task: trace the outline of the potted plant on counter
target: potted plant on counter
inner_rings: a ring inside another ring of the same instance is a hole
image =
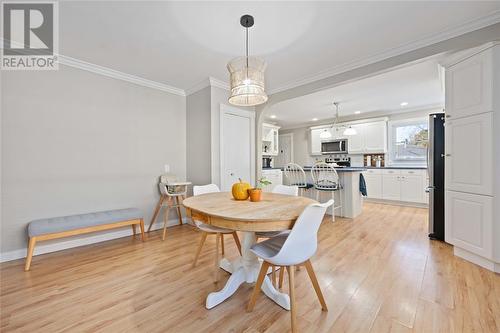
[[[272,182],[263,177],[256,182],[256,187],[248,190],[250,197],[250,201],[255,202],[261,201],[262,193],[262,187],[265,186],[272,184]]]

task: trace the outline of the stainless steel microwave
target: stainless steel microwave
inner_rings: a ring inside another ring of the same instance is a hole
[[[321,142],[321,153],[324,154],[347,154],[348,152],[347,143],[347,139],[335,139],[333,140],[326,140]]]

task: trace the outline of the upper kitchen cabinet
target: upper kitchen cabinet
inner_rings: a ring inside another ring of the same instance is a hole
[[[366,124],[356,124],[351,126],[356,130],[357,134],[348,137],[348,153],[352,154],[363,153],[364,153],[365,147],[365,137],[364,133],[365,133]]]
[[[280,127],[270,124],[264,123],[262,131],[262,155],[267,156],[277,156],[279,152],[278,143],[279,129]]]
[[[333,136],[330,126],[324,126],[322,127],[315,127],[310,129],[310,154],[313,155],[321,155],[321,141],[323,140],[320,136],[322,132],[328,131]]]
[[[493,88],[493,47],[449,67],[446,71],[446,117],[451,119],[464,117],[491,111],[493,110]]]
[[[364,136],[364,152],[369,153],[383,153],[387,152],[387,121],[379,121],[377,122],[366,123],[363,130]]]

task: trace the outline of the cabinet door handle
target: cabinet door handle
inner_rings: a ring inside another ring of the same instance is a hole
[[[447,114],[444,116],[447,118],[451,118],[451,115]]]

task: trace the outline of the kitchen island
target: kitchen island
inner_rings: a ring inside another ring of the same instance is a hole
[[[339,176],[339,181],[343,188],[339,191],[335,191],[335,206],[342,204],[342,207],[335,209],[335,216],[339,216],[349,218],[355,218],[361,214],[363,207],[363,198],[359,190],[360,178],[360,174],[367,169],[360,167],[340,167],[335,169]],[[319,191],[319,202],[327,202],[331,197],[331,192],[325,191]],[[304,196],[316,199],[318,191],[313,188],[304,191]],[[303,166],[307,179],[307,183],[313,184],[312,176],[310,171],[312,167],[308,166]],[[330,208],[326,213],[331,215],[333,208]],[[287,180],[285,176],[283,176],[284,183],[287,184]]]

